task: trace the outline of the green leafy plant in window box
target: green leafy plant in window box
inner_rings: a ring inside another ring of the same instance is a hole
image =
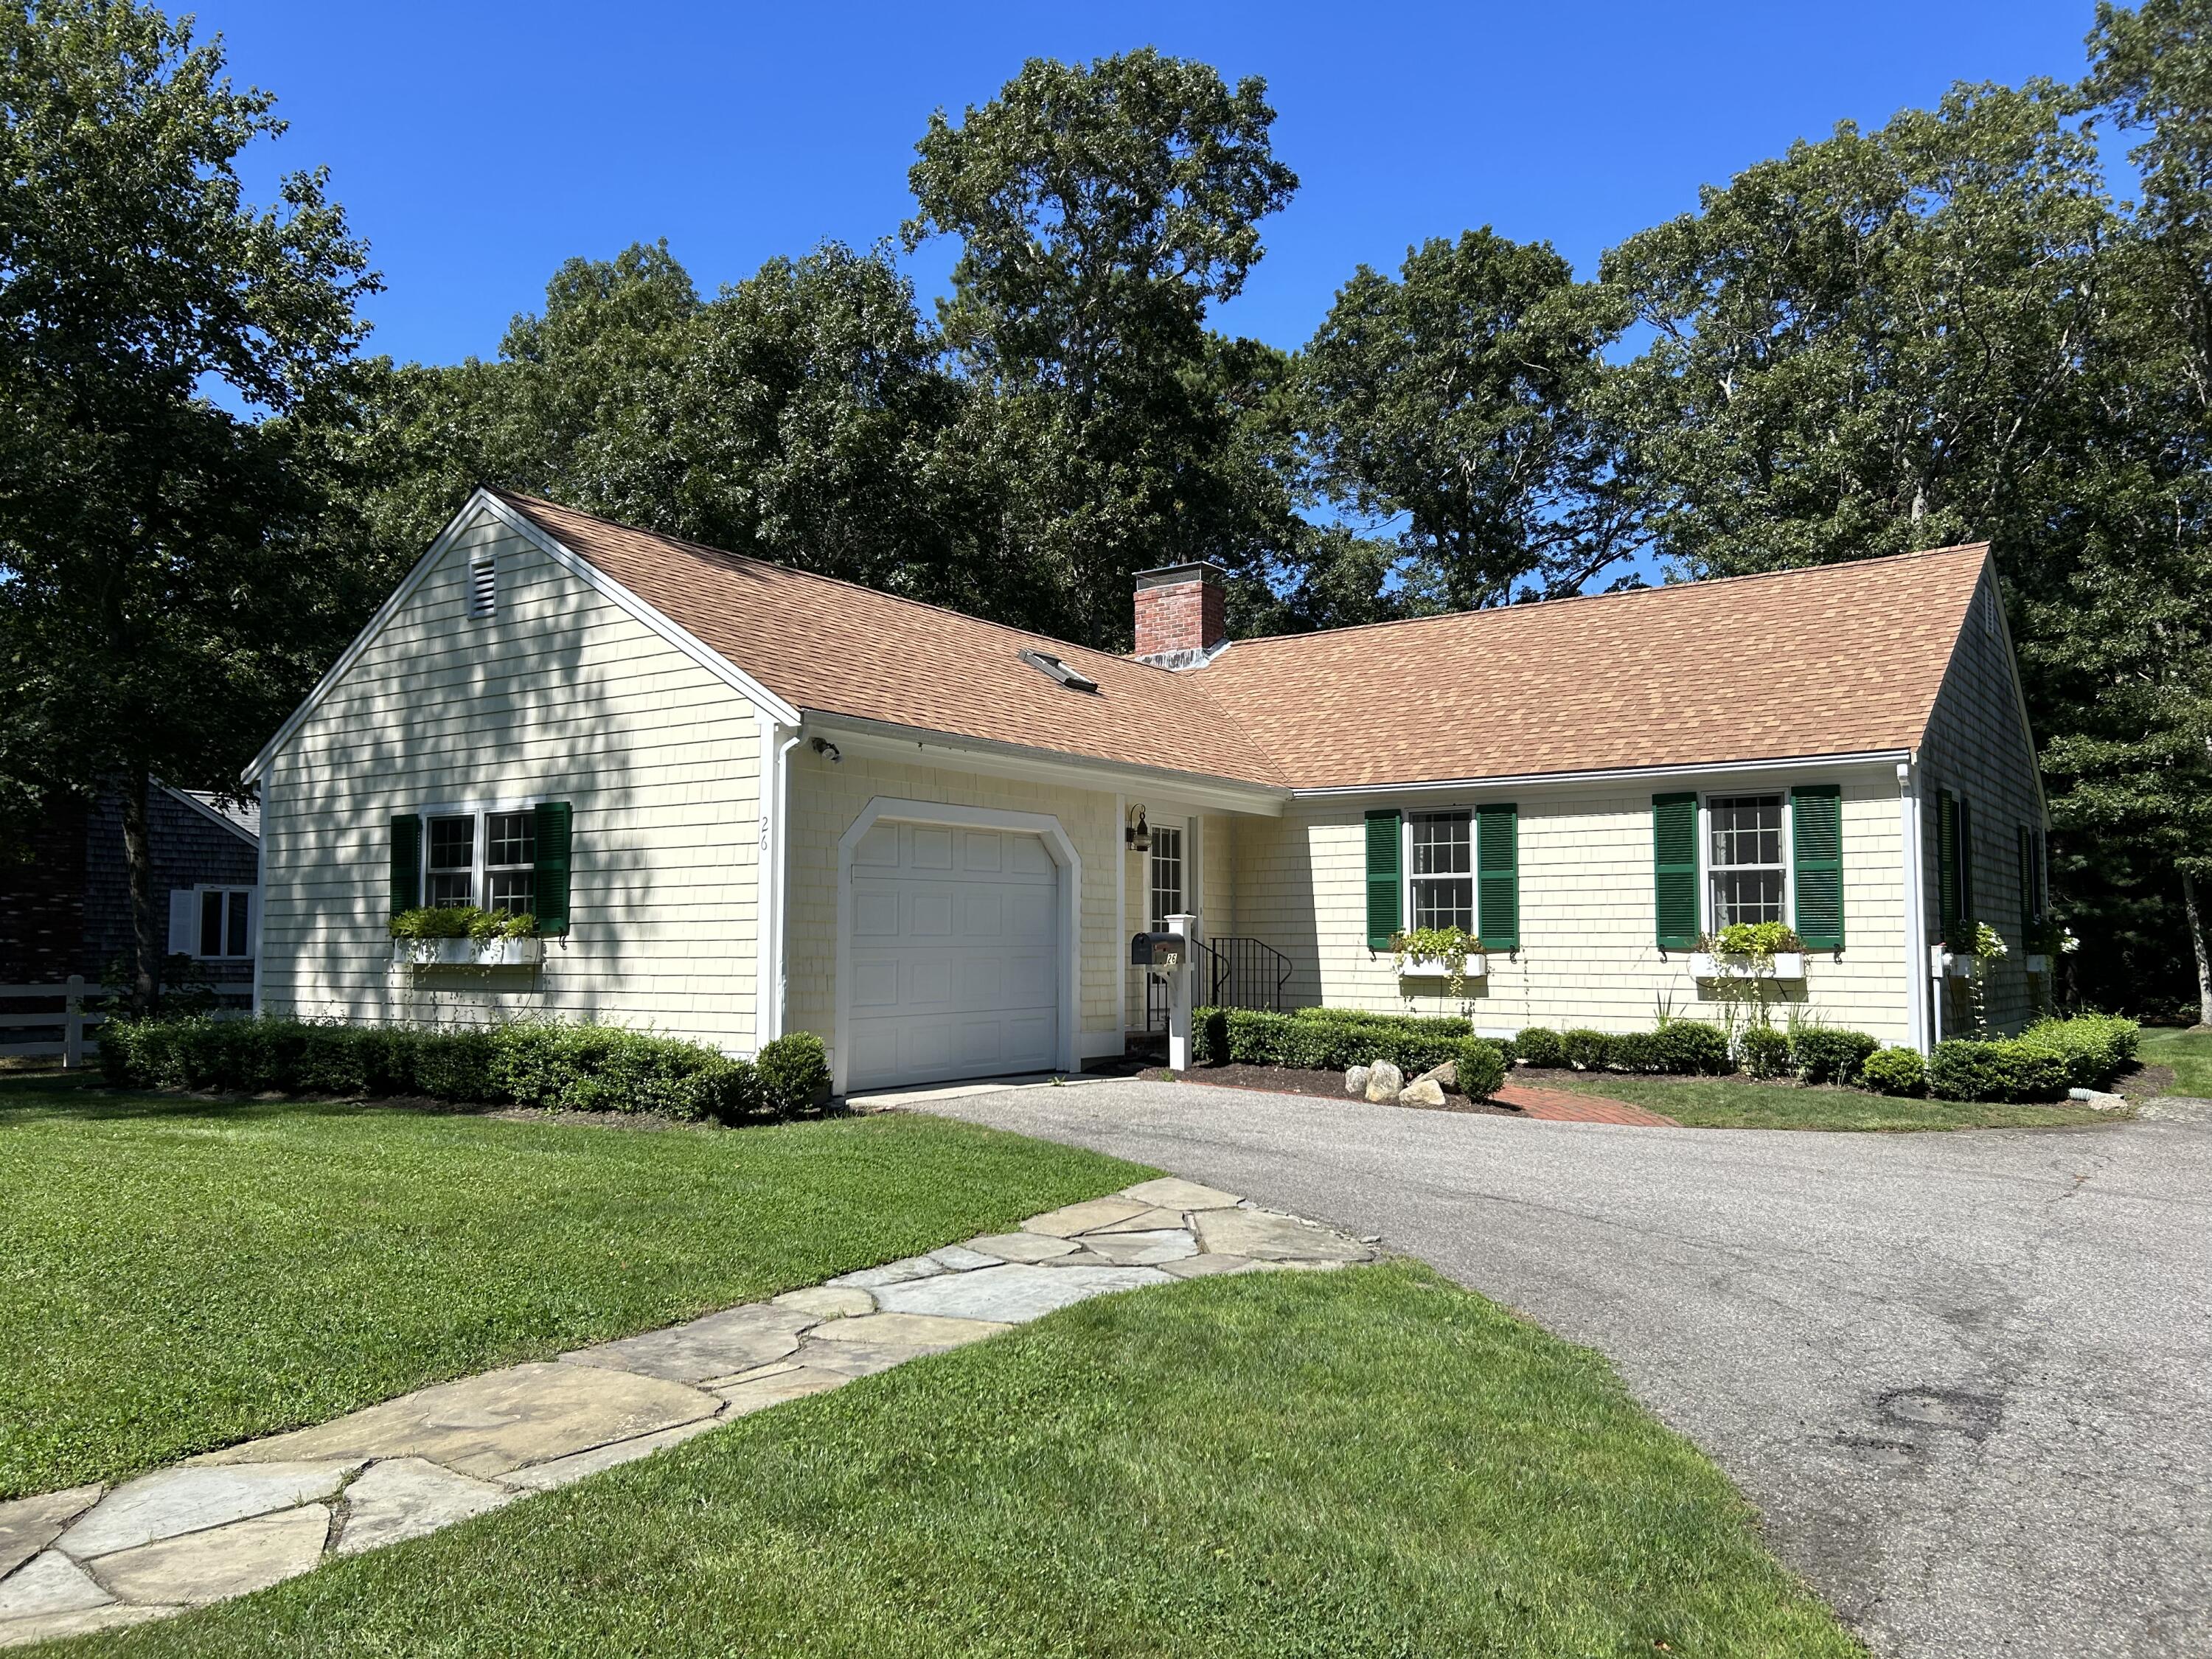
[[[2081,941],[2069,929],[2047,915],[2030,922],[2026,930],[2023,945],[2030,973],[2049,973],[2053,957],[2071,954],[2078,950]]]
[[[1395,972],[1402,978],[1410,972],[1418,975],[1437,970],[1447,981],[1448,994],[1455,999],[1465,996],[1468,958],[1488,954],[1480,939],[1454,925],[1446,928],[1427,927],[1402,931],[1391,936],[1390,947]]]
[[[1746,971],[1753,978],[1802,977],[1805,945],[1797,933],[1784,922],[1774,921],[1756,923],[1734,923],[1698,939],[1696,955],[1710,963],[1714,973]],[[1778,975],[1781,957],[1792,957],[1792,973]]]
[[[529,913],[487,910],[471,906],[417,908],[392,917],[388,928],[396,943],[395,957],[417,969],[490,970],[495,968],[535,967],[542,959],[543,946],[538,943],[536,918]]]
[[[537,920],[531,913],[483,909],[472,906],[418,907],[392,917],[388,928],[392,938],[415,939],[468,939],[477,941],[535,937]]]

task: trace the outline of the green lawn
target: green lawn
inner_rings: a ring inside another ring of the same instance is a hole
[[[1208,1279],[1086,1303],[1008,1335],[753,1416],[661,1455],[402,1547],[341,1562],[247,1600],[53,1650],[137,1656],[553,1655],[1105,1656],[1435,1655],[1864,1658],[1822,1606],[1764,1552],[1750,1511],[1708,1461],[1632,1403],[1602,1358],[1563,1343],[1416,1266]]]
[[[885,1116],[729,1131],[635,1129],[302,1103],[225,1105],[99,1091],[20,1075],[0,1081],[0,1498],[117,1475],[242,1439],[329,1418],[417,1386],[672,1322],[945,1243],[1141,1179],[1149,1172],[1105,1157],[927,1117]]]
[[[1905,1131],[2053,1126],[2113,1121],[2120,1115],[2075,1105],[1974,1103],[1883,1097],[1856,1090],[1799,1087],[1728,1079],[1699,1079],[1547,1073],[1540,1077],[1522,1073],[1530,1084],[1611,1098],[1662,1113],[1688,1127],[1852,1131]]]
[[[2176,1073],[2175,1094],[2201,1098],[2212,1098],[2212,1032],[2187,1030],[2173,1028],[2144,1028],[2138,1055],[2143,1064],[2172,1066]]]

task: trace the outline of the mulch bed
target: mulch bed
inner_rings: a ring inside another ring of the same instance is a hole
[[[2147,1065],[2139,1066],[2115,1081],[2113,1090],[2132,1101],[2146,1100],[2173,1094],[2177,1076],[2173,1067],[2161,1065]]]
[[[1176,1081],[1214,1086],[1348,1100],[1342,1073],[1331,1070],[1306,1070],[1233,1063],[1176,1073],[1164,1067],[1154,1067],[1139,1073],[1146,1080]],[[1526,1114],[1501,1103],[1474,1100],[1462,1095],[1447,1092],[1443,1106],[1435,1107],[1405,1102],[1391,1103],[1412,1109],[1522,1117]]]

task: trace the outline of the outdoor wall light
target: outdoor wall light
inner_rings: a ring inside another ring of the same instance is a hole
[[[833,764],[841,763],[842,753],[836,744],[819,736],[811,740],[811,749]]]
[[[1140,804],[1131,808],[1128,824],[1125,827],[1125,843],[1129,850],[1139,853],[1149,852],[1152,842],[1145,807]]]

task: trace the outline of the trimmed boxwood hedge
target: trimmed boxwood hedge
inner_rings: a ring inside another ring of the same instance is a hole
[[[1512,1044],[1515,1057],[1534,1066],[1641,1073],[1721,1075],[1732,1069],[1726,1036],[1718,1027],[1702,1021],[1674,1018],[1651,1032],[1610,1033],[1582,1028],[1560,1032],[1534,1026],[1522,1030]]]
[[[426,1097],[455,1103],[521,1105],[557,1109],[651,1113],[727,1122],[787,1115],[813,1105],[830,1082],[822,1042],[810,1033],[793,1034],[767,1045],[755,1061],[731,1058],[702,1044],[609,1026],[536,1021],[435,1030],[276,1019],[183,1019],[111,1022],[100,1030],[100,1064],[108,1082],[121,1086],[331,1096]]]
[[[2029,1026],[2018,1040],[2030,1048],[2058,1055],[2065,1065],[2069,1086],[2103,1091],[2136,1062],[2141,1030],[2136,1021],[2113,1016],[2087,1012],[2067,1018],[2046,1018]]]
[[[1306,1070],[1341,1070],[1387,1059],[1410,1077],[1449,1060],[1455,1062],[1462,1091],[1485,1098],[1504,1082],[1505,1048],[1495,1042],[1471,1036],[1464,1021],[1441,1018],[1368,1014],[1358,1011],[1313,1009],[1285,1013],[1241,1009],[1203,1008],[1193,1012],[1193,1065],[1251,1064]]]
[[[2066,1056],[2049,1048],[2034,1046],[2017,1039],[1953,1039],[1936,1043],[1927,1062],[1928,1091],[1938,1099],[1970,1102],[2048,1102],[2064,1098],[2069,1087]]]

